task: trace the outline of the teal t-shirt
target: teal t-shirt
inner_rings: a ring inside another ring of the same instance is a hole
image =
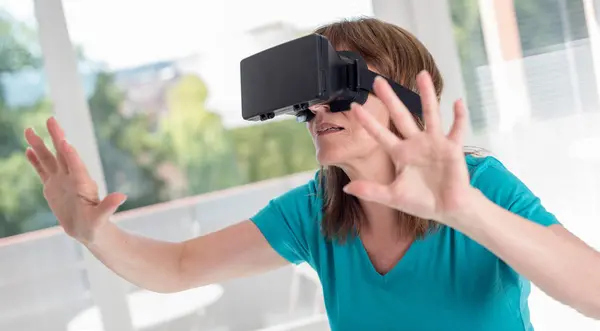
[[[527,300],[530,290],[530,283],[481,245],[459,232],[445,226],[413,244],[395,267],[384,275],[379,274],[374,268],[358,236],[342,244],[325,239],[320,228],[322,202],[316,178],[274,199],[251,219],[257,226],[270,244],[279,254],[292,263],[308,262],[316,271],[322,283],[324,299],[330,325],[333,331],[366,330],[411,330],[436,331],[445,330],[472,331],[532,331],[533,327],[530,322]],[[559,223],[555,217],[543,208],[539,199],[495,158],[467,156],[466,161],[470,172],[471,184],[497,204],[536,223],[546,226]]]

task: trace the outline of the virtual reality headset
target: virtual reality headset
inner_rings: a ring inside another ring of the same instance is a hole
[[[300,123],[309,121],[315,116],[309,107],[320,104],[328,104],[331,112],[348,111],[352,102],[364,104],[373,88],[374,79],[378,74],[369,70],[365,61],[358,53],[347,51],[336,51],[327,38],[318,34],[312,34],[273,47],[243,59],[240,64],[241,82],[242,118],[251,121],[265,121],[283,114],[295,115]],[[418,94],[384,76],[400,99],[410,111],[420,117],[422,112],[420,98]]]

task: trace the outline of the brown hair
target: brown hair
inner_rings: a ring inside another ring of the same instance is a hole
[[[344,20],[320,27],[314,31],[328,38],[332,45],[338,49],[350,50],[356,52],[362,56],[364,60],[380,74],[389,78],[418,93],[416,85],[416,76],[421,70],[426,70],[431,74],[438,99],[441,95],[443,87],[443,80],[432,56],[422,43],[409,32],[395,25],[372,18],[358,18],[360,19]],[[343,242],[349,235],[358,234],[366,224],[364,214],[358,199],[354,196],[345,194],[342,189],[350,180],[343,170],[336,166],[321,167],[320,176],[320,186],[323,190],[324,198],[322,228],[325,236],[330,239],[334,238]],[[413,236],[420,239],[437,226],[435,222],[419,218],[402,212],[398,212],[398,230],[400,236]],[[423,129],[424,125],[419,116],[413,116],[419,127]],[[401,137],[394,125],[390,123],[390,130]]]

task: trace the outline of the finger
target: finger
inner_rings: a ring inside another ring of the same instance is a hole
[[[448,138],[453,141],[462,145],[462,141],[464,136],[464,132],[467,124],[466,117],[466,109],[463,100],[459,98],[454,104],[454,121],[449,133]]]
[[[372,137],[376,140],[391,154],[395,152],[399,147],[402,142],[399,137],[394,134],[386,127],[382,125],[370,114],[360,105],[356,103],[351,103],[351,111],[354,112],[358,119],[361,124]]]
[[[380,98],[389,110],[390,116],[394,124],[403,137],[407,138],[421,131],[420,130],[410,112],[402,102],[385,79],[379,76],[377,76],[374,82],[374,91],[378,98]]]
[[[126,200],[127,196],[121,193],[111,193],[104,198],[95,208],[96,212],[96,216],[102,218],[108,218],[114,214],[117,210]]]
[[[373,182],[368,181],[356,180],[357,181],[352,181],[343,188],[344,192],[353,195],[362,200],[376,202],[388,206],[392,206],[392,189],[388,186]]]
[[[439,111],[439,104],[433,83],[430,75],[427,71],[422,71],[417,76],[417,85],[421,96],[423,112],[423,117],[426,127],[426,131],[434,133],[442,133],[441,122]]]
[[[33,129],[29,128],[25,132],[25,136],[27,141],[34,151],[40,163],[45,170],[49,175],[56,173],[58,166],[55,158],[53,154],[47,147],[41,137],[36,134]]]
[[[66,164],[70,174],[74,176],[75,181],[80,183],[91,179],[90,178],[87,169],[85,165],[81,159],[77,151],[67,141],[63,139],[60,143],[60,147],[63,152],[65,159]]]
[[[68,174],[68,168],[64,157],[60,142],[65,139],[65,135],[63,130],[60,126],[57,120],[53,116],[47,120],[47,128],[49,132],[53,142],[56,152],[57,163],[60,170]]]
[[[26,156],[28,160],[33,167],[36,171],[40,178],[42,182],[44,184],[49,177],[49,176],[46,172],[42,166],[33,149],[31,148],[27,148],[26,152]]]

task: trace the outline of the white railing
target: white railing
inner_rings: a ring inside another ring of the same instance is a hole
[[[40,322],[43,321],[43,330],[54,331],[73,330],[85,326],[87,330],[102,330],[87,281],[85,265],[82,260],[81,247],[58,228],[52,228],[10,238],[0,239],[0,330],[40,330]],[[183,312],[191,309],[195,312],[181,317],[175,312],[164,317],[169,329],[180,330],[192,327],[198,329],[249,330],[266,328],[280,324],[305,325],[302,319],[322,321],[315,309],[314,292],[319,286],[306,277],[301,281],[294,281],[295,268],[287,267],[264,275],[218,284],[219,288],[206,292],[191,292],[176,302],[176,296],[149,295],[130,285],[131,317],[145,327],[151,322],[147,318],[162,312],[161,305],[179,306]],[[250,217],[272,198],[294,187],[305,183],[315,172],[309,172],[263,182],[119,213],[115,221],[127,230],[151,237],[171,241],[180,241],[205,233],[214,231]],[[199,298],[192,295],[219,297],[205,307],[198,307]],[[134,311],[142,305],[149,305],[151,301],[156,301],[155,310],[140,314]],[[291,291],[302,294],[293,297],[297,302],[290,303]],[[292,304],[296,308],[290,313],[288,308]]]

